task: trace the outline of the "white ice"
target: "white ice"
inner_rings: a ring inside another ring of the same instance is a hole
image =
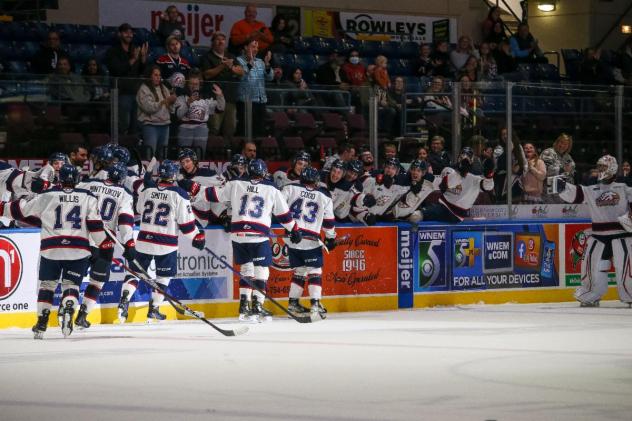
[[[58,328],[50,328],[43,341],[34,341],[30,330],[16,329],[0,332],[0,420],[242,420],[616,420],[632,420],[632,310],[610,301],[599,308],[578,308],[576,304],[551,304],[449,307],[404,311],[336,314],[317,324],[300,324],[280,317],[267,324],[250,325],[251,331],[240,337],[224,337],[198,321],[172,322],[156,325],[95,326],[64,340]],[[230,328],[236,322],[218,319],[222,326]]]

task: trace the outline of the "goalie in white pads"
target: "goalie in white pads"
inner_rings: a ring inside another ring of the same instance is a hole
[[[97,198],[89,191],[74,187],[79,175],[77,169],[69,164],[64,164],[59,171],[60,186],[56,186],[29,200],[21,199],[2,206],[5,217],[21,220],[27,223],[41,227],[41,234],[38,302],[37,306],[38,320],[32,330],[36,339],[41,339],[47,327],[56,286],[61,277],[62,290],[61,309],[62,307],[61,326],[64,336],[70,335],[73,329],[73,317],[79,298],[80,285],[87,271],[91,256],[90,239],[106,254],[114,245],[105,235],[97,206]]]
[[[81,183],[77,187],[90,191],[97,197],[99,213],[106,229],[115,236],[118,231],[119,240],[125,245],[124,257],[129,261],[133,261],[135,257],[135,243],[133,237],[133,231],[134,219],[132,194],[122,185],[126,177],[127,168],[122,160],[107,168],[108,178],[104,181],[92,178]],[[75,325],[82,328],[89,328],[91,323],[86,320],[88,315],[94,307],[97,301],[101,290],[110,277],[110,272],[113,256],[113,249],[99,253],[99,250],[92,246],[92,256],[89,285],[85,289],[82,303],[77,314]]]
[[[581,263],[581,284],[575,292],[575,297],[582,307],[597,307],[602,296],[606,293],[608,286],[608,272],[611,261],[615,269],[619,297],[622,302],[632,304],[632,274],[630,270],[632,263],[630,254],[632,250],[632,234],[621,225],[619,218],[623,215],[628,215],[632,208],[632,188],[623,183],[615,182],[618,167],[616,159],[608,154],[597,160],[598,178],[599,184],[588,186],[576,186],[568,183],[561,177],[555,178],[555,186],[560,198],[568,203],[587,204],[592,219],[592,233],[587,243],[585,254]]]
[[[239,320],[262,321],[271,317],[271,313],[263,308],[265,296],[259,291],[253,289],[246,279],[260,290],[265,291],[272,259],[269,241],[271,220],[272,216],[290,232],[291,243],[299,243],[302,238],[298,225],[292,220],[288,206],[281,193],[267,177],[267,168],[263,160],[255,159],[248,164],[248,178],[229,180],[223,188],[208,187],[204,193],[205,200],[212,202],[229,202],[232,209],[231,224],[231,237],[235,263],[241,266]]]
[[[301,184],[288,184],[282,190],[282,194],[289,205],[290,213],[302,234],[302,240],[298,243],[288,243],[288,252],[290,265],[294,271],[290,287],[288,310],[296,314],[307,313],[309,310],[301,305],[299,301],[307,282],[312,313],[318,313],[324,318],[327,310],[321,305],[322,287],[322,274],[323,258],[322,247],[319,240],[321,228],[325,231],[326,238],[325,243],[328,249],[332,250],[335,246],[334,214],[332,200],[327,190],[319,187],[320,174],[315,168],[306,167],[301,174]]]
[[[180,232],[192,240],[193,247],[202,250],[205,246],[205,235],[196,228],[188,193],[174,184],[179,169],[177,164],[169,160],[164,160],[160,165],[158,171],[159,181],[157,185],[144,188],[140,193],[137,203],[137,211],[141,216],[140,229],[136,243],[136,258],[132,267],[138,264],[146,272],[152,261],[155,261],[156,273],[156,281],[164,290],[177,272],[178,233]],[[138,280],[132,277],[127,277],[122,287],[119,309],[119,321],[123,322],[127,319],[129,302],[137,288]],[[164,301],[164,295],[156,291],[152,291],[148,312],[148,319],[163,320],[167,317],[159,312],[159,305]]]

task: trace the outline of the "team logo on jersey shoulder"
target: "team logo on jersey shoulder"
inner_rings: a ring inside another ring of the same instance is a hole
[[[13,241],[6,237],[0,235],[0,261],[2,266],[0,273],[3,273],[3,278],[0,282],[0,301],[1,301],[11,296],[18,288],[21,281],[23,270],[23,259],[19,249]]]
[[[620,196],[618,193],[611,191],[606,191],[601,194],[596,200],[596,206],[617,206],[620,200]]]
[[[460,195],[462,192],[463,188],[462,184],[460,184],[452,188],[448,188],[447,191],[451,193],[456,195]]]

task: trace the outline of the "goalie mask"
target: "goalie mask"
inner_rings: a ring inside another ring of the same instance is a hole
[[[598,181],[606,181],[616,176],[618,169],[617,159],[610,155],[606,155],[597,160]]]

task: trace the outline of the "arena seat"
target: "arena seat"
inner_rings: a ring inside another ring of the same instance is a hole
[[[78,30],[78,26],[74,24],[55,24],[51,27],[59,33],[61,40],[62,44],[70,44],[82,41],[80,37],[80,34]]]
[[[24,61],[17,61],[13,60],[8,62],[7,63],[7,73],[17,74],[21,74],[22,75],[30,72],[30,65],[28,62]]]
[[[347,129],[344,123],[340,114],[328,112],[323,112],[322,116],[324,136],[329,136],[334,137],[337,141],[341,141],[345,139]]]
[[[298,54],[310,53],[311,51],[311,47],[310,43],[307,38],[301,37],[299,36],[294,39],[294,51]]]
[[[95,25],[80,25],[78,28],[79,35],[81,42],[85,43],[96,44],[100,42],[102,36],[100,27]]]
[[[313,55],[309,54],[296,55],[296,66],[300,67],[304,72],[313,71],[318,67],[318,58]]]
[[[118,28],[116,27],[102,26],[100,34],[98,44],[102,44],[110,46],[114,44],[118,37]]]
[[[394,41],[385,41],[381,43],[381,50],[383,55],[390,59],[402,58],[401,43]]]
[[[417,58],[419,54],[419,44],[416,43],[411,41],[403,42],[400,46],[400,56],[403,58]]]
[[[370,41],[364,40],[360,42],[358,48],[361,56],[366,58],[371,57],[375,57],[378,55],[382,54],[381,47],[381,43],[377,41]]]
[[[331,137],[317,137],[316,139],[316,143],[318,147],[323,149],[326,151],[335,151],[337,148],[337,143],[335,138]]]
[[[134,28],[133,32],[134,34],[133,42],[138,45],[140,45],[146,42],[149,42],[151,36],[151,32],[145,28],[139,27],[138,28]]]
[[[4,40],[0,40],[0,57],[5,60],[9,59],[9,60],[17,58],[16,56],[16,52],[14,48],[14,44],[12,41]]]
[[[88,44],[74,44],[69,50],[69,55],[72,61],[76,64],[82,65],[86,63],[89,58],[95,56],[95,52],[94,45]]]
[[[331,39],[319,37],[312,37],[310,40],[310,50],[316,54],[329,54],[333,51],[335,47],[335,43]]]
[[[0,23],[0,35],[2,40],[9,41],[15,40],[22,41],[30,39],[29,34],[28,28],[21,22],[15,22],[4,22]]]
[[[291,156],[300,150],[304,150],[305,146],[302,138],[297,136],[289,136],[283,138],[283,143],[284,147]]]
[[[35,41],[39,41],[41,42],[47,40],[48,33],[50,29],[49,25],[44,22],[31,22],[28,24],[29,30],[28,28],[29,35],[31,40]]]
[[[109,134],[105,133],[91,133],[89,134],[88,135],[88,144],[91,148],[95,148],[93,147],[104,145],[110,142],[110,138]]]

